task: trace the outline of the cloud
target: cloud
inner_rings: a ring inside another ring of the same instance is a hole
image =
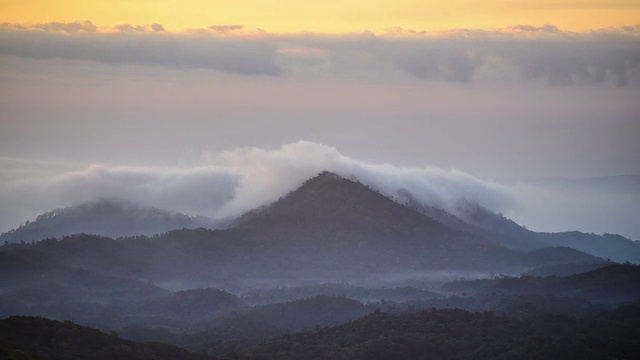
[[[163,25],[157,23],[153,23],[152,25],[151,23],[151,29],[156,32],[164,32],[165,30],[163,26]]]
[[[90,21],[84,20],[86,21],[64,23],[56,22],[52,22],[34,25],[33,28],[48,31],[55,31],[71,33],[80,32],[95,32],[98,28]]]
[[[533,39],[527,42],[525,46],[511,42],[511,46],[503,46],[496,51],[504,60],[514,64],[525,79],[531,80],[546,79],[550,85],[569,85],[577,83],[612,83],[618,86],[640,85],[640,39],[636,37],[626,37],[622,36],[593,34],[589,37],[579,38],[570,41],[562,39]]]
[[[160,24],[155,23],[150,25],[138,25],[126,24],[122,24],[115,26],[115,30],[116,29],[123,32],[131,32],[135,33],[136,32],[140,33],[145,32],[165,32],[164,27]]]
[[[407,190],[417,199],[428,204],[455,212],[460,201],[465,200],[476,202],[495,210],[500,211],[510,203],[508,192],[501,185],[480,179],[459,170],[445,170],[435,167],[400,167],[388,164],[379,164],[364,162],[342,155],[336,148],[314,142],[300,141],[284,145],[278,149],[245,148],[219,154],[212,158],[215,164],[230,169],[242,175],[234,197],[219,212],[219,216],[234,215],[273,201],[299,186],[306,180],[325,170],[331,171],[347,178],[354,178],[379,190],[390,197],[395,197],[401,189]]]
[[[22,214],[28,210],[32,213],[41,213],[56,207],[72,205],[102,198],[120,198],[138,202],[145,205],[157,207],[194,214],[214,215],[215,211],[234,196],[234,190],[240,176],[229,169],[222,169],[210,166],[203,166],[188,168],[155,168],[94,165],[78,170],[54,172],[41,166],[31,166],[28,172],[23,164],[18,167],[0,172],[3,184],[0,188],[0,198],[4,199],[0,212],[9,214],[12,204],[20,204],[15,208],[26,207],[30,209],[21,209]]]
[[[143,26],[136,26],[129,24],[121,24],[114,27],[117,29],[124,32],[143,32],[145,31],[145,27]]]
[[[607,83],[619,86],[640,85],[640,36],[630,35],[625,32],[595,32],[580,34],[558,32],[552,25],[540,27],[519,26],[517,31],[509,30],[492,32],[481,30],[460,30],[443,34],[428,34],[424,36],[397,37],[371,36],[355,36],[339,39],[298,39],[296,43],[321,50],[327,63],[341,65],[346,57],[351,62],[344,68],[355,69],[371,69],[367,76],[374,77],[376,73],[397,71],[421,80],[469,83],[476,81],[479,68],[497,74],[512,73],[514,68],[517,76],[509,81],[544,82],[550,85],[599,84]],[[500,81],[500,78],[489,78],[488,81]]]
[[[55,32],[9,31],[0,31],[0,54],[39,59],[59,59],[92,61],[110,64],[130,64],[148,66],[159,66],[177,68],[207,69],[230,73],[254,75],[280,75],[280,70],[276,63],[276,46],[265,42],[248,39],[233,40],[211,37],[133,33],[109,33],[81,34],[69,36]],[[127,29],[138,29],[130,25],[121,25]]]
[[[510,27],[509,28],[513,30],[525,32],[536,32],[555,33],[559,32],[559,28],[554,25],[546,24],[540,27],[529,25],[518,25]]]
[[[623,26],[621,29],[622,31],[632,33],[640,33],[640,24],[635,24],[637,25],[633,25]]]
[[[337,35],[315,34],[271,34],[264,32],[245,32],[243,25],[214,25],[209,28],[182,33],[167,33],[158,23],[150,26],[122,24],[115,28],[120,34],[97,32],[90,22],[64,24],[54,23],[31,26],[4,24],[0,27],[0,54],[41,59],[59,58],[73,60],[87,60],[110,64],[129,64],[178,68],[209,69],[229,73],[252,75],[286,75],[292,77],[387,79],[470,83],[476,81],[504,81],[504,74],[514,74],[508,81],[541,82],[556,86],[609,83],[618,86],[640,85],[640,36],[637,25],[581,33],[565,32],[550,24],[540,26],[520,25],[494,30],[461,29],[442,32],[429,32],[392,28],[379,35],[369,32]],[[503,74],[493,78],[486,74]]]
[[[476,56],[472,51],[462,48],[443,48],[436,44],[418,44],[414,46],[399,46],[397,51],[389,52],[380,56],[387,59],[396,67],[410,75],[420,79],[427,80],[434,79],[455,82],[471,82],[476,68],[481,64],[482,59]]]
[[[391,27],[384,30],[384,35],[398,36],[417,35],[421,36],[430,34],[426,31],[419,31],[412,29],[407,29],[400,27],[395,26],[397,27]]]
[[[208,28],[215,32],[221,34],[225,34],[230,33],[236,31],[242,30],[246,27],[243,25],[213,25]]]
[[[21,24],[4,22],[2,23],[0,23],[0,29],[5,30],[26,30],[29,28],[26,26]]]

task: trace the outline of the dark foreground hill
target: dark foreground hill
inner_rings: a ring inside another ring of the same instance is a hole
[[[291,360],[343,360],[396,359],[400,360],[445,359],[623,359],[635,358],[640,347],[640,306],[636,303],[602,315],[598,318],[584,319],[547,315],[518,320],[486,313],[472,313],[462,310],[434,310],[402,315],[391,315],[378,312],[340,326],[286,335],[237,350],[248,359]]]
[[[406,360],[441,359],[634,359],[640,347],[640,304],[636,302],[610,310],[597,310],[581,318],[553,315],[538,315],[520,320],[487,312],[475,313],[457,309],[429,310],[406,314],[394,315],[378,311],[342,325],[287,334],[272,338],[244,339],[233,334],[236,329],[228,328],[225,336],[202,337],[196,347],[208,353],[227,358],[250,360],[327,359],[353,360],[366,359],[399,359]],[[0,321],[0,357],[4,359],[214,359],[171,346],[157,343],[138,343],[121,339],[115,332],[110,335],[68,322],[63,323],[34,317],[12,317]]]
[[[110,335],[101,332],[87,327],[80,326],[70,322],[61,322],[33,317],[11,317],[0,321],[0,360],[21,359],[25,360],[36,359],[60,360],[65,359],[84,360],[111,360],[120,359],[143,360],[183,360],[215,359],[206,356],[189,352],[183,349],[160,343],[138,343],[121,339],[115,333]]]

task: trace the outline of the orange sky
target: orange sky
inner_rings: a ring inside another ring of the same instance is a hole
[[[353,32],[367,30],[378,31],[397,26],[419,30],[441,30],[455,28],[497,28],[519,24],[529,24],[534,25],[553,24],[564,30],[581,31],[612,26],[620,26],[640,23],[640,1],[634,0],[452,0],[445,1],[429,0],[402,0],[398,1],[368,0],[281,1],[271,0],[90,0],[1,0],[0,5],[0,22],[22,23],[65,22],[80,20],[89,20],[99,26],[111,26],[124,23],[138,24],[161,23],[168,30],[179,30],[187,28],[200,28],[218,24],[241,24],[249,28],[262,28],[272,32],[296,32],[303,31],[332,33]]]

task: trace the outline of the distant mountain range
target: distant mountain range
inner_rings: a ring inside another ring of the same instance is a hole
[[[0,248],[10,253],[12,248],[38,253],[56,263],[95,271],[117,277],[129,277],[180,288],[213,286],[229,289],[251,289],[267,279],[280,279],[285,284],[295,285],[303,281],[345,281],[384,274],[404,274],[430,270],[440,270],[520,273],[536,267],[563,264],[586,264],[602,262],[601,258],[567,247],[545,247],[537,233],[532,233],[509,220],[477,205],[467,204],[469,215],[462,219],[431,208],[406,206],[356,181],[325,171],[274,203],[246,213],[225,230],[189,229],[175,230],[151,237],[139,236],[113,239],[86,235],[37,242],[30,246],[11,245]],[[159,226],[179,223],[181,228],[196,224],[199,220],[158,210],[151,210],[120,202],[101,202],[96,204],[72,208],[53,213],[25,226],[21,233],[32,227],[41,231],[44,237],[56,236],[56,224],[82,224],[84,219],[110,228],[107,224],[117,224],[116,220],[128,224],[140,219],[150,219]],[[133,220],[127,222],[126,214],[133,214]],[[161,223],[166,217],[168,224]]]
[[[560,247],[570,247],[592,255],[618,262],[625,262],[640,263],[640,242],[631,240],[617,234],[607,234],[601,235],[584,233],[577,231],[570,231],[554,233],[537,232],[529,230],[513,221],[476,203],[465,201],[460,202],[456,212],[458,216],[417,201],[408,191],[400,190],[397,196],[398,201],[450,227],[480,236],[487,240],[504,246],[511,249],[527,251],[551,246]]]
[[[41,240],[47,238],[58,238],[81,233],[92,234],[116,238],[126,236],[152,235],[166,232],[170,230],[186,228],[212,228],[217,225],[212,219],[200,216],[190,216],[177,212],[142,206],[130,201],[111,198],[113,199],[102,199],[68,207],[55,209],[39,216],[33,221],[28,221],[16,229],[0,235],[0,242],[29,242]]]
[[[21,226],[0,236],[0,243],[31,242],[49,238],[59,238],[80,233],[100,235],[114,238],[161,234],[172,230],[204,228],[209,229],[226,227],[230,224],[243,234],[260,228],[261,246],[270,241],[276,241],[274,237],[295,236],[300,241],[312,241],[313,236],[323,237],[335,247],[346,246],[346,236],[352,242],[357,238],[361,247],[376,241],[383,237],[406,238],[414,236],[435,240],[444,236],[472,238],[475,243],[494,244],[516,251],[530,251],[550,246],[570,247],[595,256],[622,262],[640,263],[640,243],[614,234],[597,235],[572,231],[557,233],[545,233],[531,231],[509,219],[476,203],[464,200],[458,203],[454,214],[417,201],[408,190],[400,189],[392,200],[353,179],[349,180],[332,173],[324,172],[273,204],[247,212],[237,219],[223,222],[200,216],[190,216],[177,212],[144,206],[122,199],[102,199],[74,206],[52,210]],[[358,234],[354,234],[355,229],[363,230]]]

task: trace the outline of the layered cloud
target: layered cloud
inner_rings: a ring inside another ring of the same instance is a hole
[[[550,24],[539,26],[519,25],[497,30],[463,29],[434,33],[395,27],[378,34],[367,32],[356,34],[329,35],[305,33],[299,34],[270,34],[260,30],[247,29],[241,24],[219,25],[177,33],[166,32],[160,24],[145,25],[123,24],[99,32],[90,21],[69,23],[54,23],[30,25],[4,24],[0,25],[0,54],[39,59],[89,60],[101,63],[203,69],[252,75],[273,75],[332,78],[356,77],[371,79],[384,77],[415,79],[421,81],[442,81],[467,83],[475,81],[516,81],[545,82],[552,85],[565,85],[585,83],[607,83],[623,86],[640,84],[640,28],[635,25],[578,33],[566,32]]]
[[[248,39],[229,39],[191,35],[162,34],[161,27],[156,25],[151,34],[131,25],[121,25],[119,33],[87,33],[69,34],[64,32],[12,30],[0,31],[0,54],[39,59],[59,59],[89,61],[118,65],[130,64],[134,65],[176,68],[207,69],[228,73],[256,75],[278,75],[281,71],[276,64],[277,47],[267,42]]]

